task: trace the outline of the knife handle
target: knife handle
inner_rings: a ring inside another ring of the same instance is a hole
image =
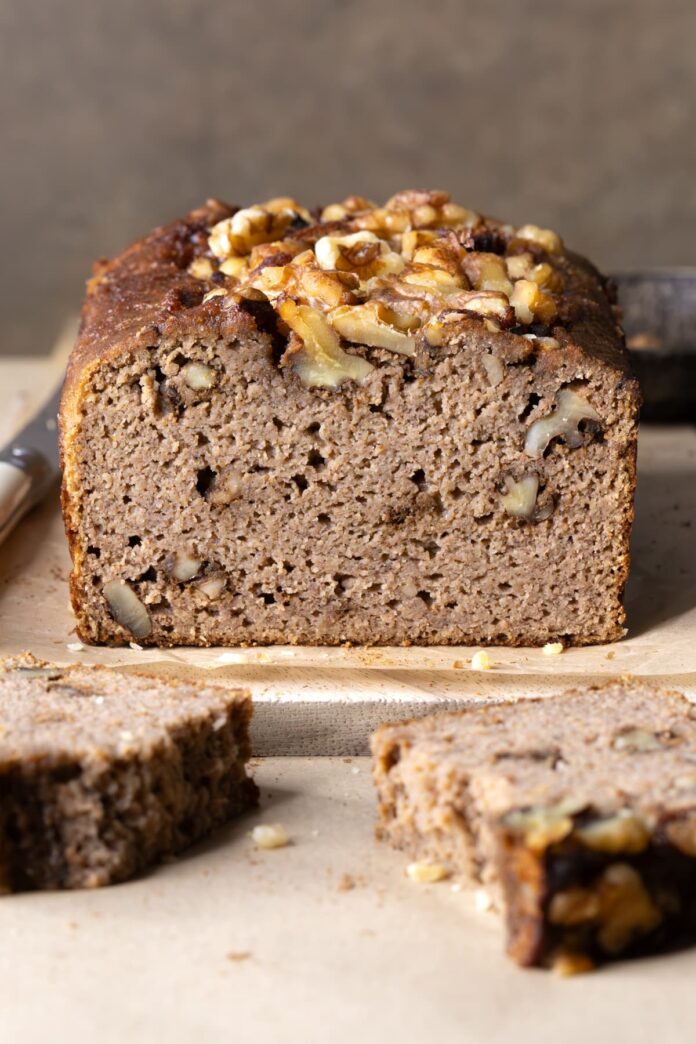
[[[20,519],[45,493],[50,480],[50,467],[44,457],[36,451],[15,446],[0,462],[0,543],[4,540]]]

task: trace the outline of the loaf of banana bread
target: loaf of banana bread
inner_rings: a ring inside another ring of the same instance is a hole
[[[617,640],[624,632],[623,594],[633,505],[638,389],[630,370],[610,286],[587,261],[565,249],[557,234],[533,225],[514,227],[468,211],[441,192],[406,191],[379,207],[355,196],[314,214],[287,198],[237,210],[215,201],[149,236],[112,261],[98,264],[89,285],[79,337],[69,365],[61,412],[65,522],[73,560],[72,597],[81,639],[93,643],[230,645],[250,643],[542,644],[551,639],[580,644]]]
[[[659,690],[636,681],[616,682],[545,699],[481,707],[380,728],[373,737],[374,772],[380,803],[378,834],[425,863],[424,876],[436,877],[448,872],[485,887],[506,918],[508,954],[521,965],[552,965],[564,972],[584,970],[604,961],[695,938],[696,921],[696,708],[681,694]]]
[[[166,856],[173,855],[256,802],[257,789],[244,768],[250,753],[248,735],[251,701],[247,693],[206,685],[197,686],[131,674],[122,675],[104,668],[53,666],[26,655],[0,664],[0,891],[95,887],[122,881]]]

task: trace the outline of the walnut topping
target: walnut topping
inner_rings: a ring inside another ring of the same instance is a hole
[[[214,270],[212,262],[209,258],[200,256],[194,259],[189,266],[188,271],[193,277],[202,280],[208,280],[212,277]]]
[[[541,246],[548,254],[561,254],[563,251],[563,243],[559,236],[554,232],[550,230],[541,228],[532,224],[527,224],[517,229],[516,234],[517,238],[530,241]]]
[[[585,441],[585,434],[579,429],[580,422],[587,421],[599,424],[601,419],[592,406],[583,398],[568,388],[563,388],[557,394],[555,408],[551,414],[534,422],[528,429],[525,442],[525,453],[531,457],[541,457],[553,438],[561,438],[570,449],[580,448]]]
[[[228,276],[241,280],[248,272],[248,263],[246,258],[240,257],[228,257],[219,265],[219,271]]]
[[[643,818],[637,813],[629,809],[621,809],[615,815],[593,820],[576,828],[576,836],[585,846],[594,850],[614,854],[622,853],[633,854],[643,851],[648,845],[650,838],[650,830]]]
[[[627,863],[614,863],[605,870],[599,882],[600,914],[600,927],[597,934],[598,943],[607,952],[613,954],[620,953],[637,937],[655,930],[662,921],[662,914],[653,901],[638,872]]]
[[[513,284],[510,280],[504,259],[497,255],[490,253],[479,252],[467,254],[463,261],[463,268],[472,284],[477,290],[496,291],[504,294],[509,298],[513,291]]]
[[[534,851],[542,851],[550,845],[565,839],[572,833],[574,825],[573,817],[585,807],[586,803],[580,799],[576,800],[569,799],[553,805],[542,806],[521,810],[513,810],[502,817],[502,825],[515,833],[523,836],[526,845]]]
[[[335,387],[344,379],[361,380],[371,364],[341,351],[341,339],[413,356],[417,337],[434,348],[465,332],[467,322],[478,321],[491,331],[556,322],[558,307],[554,295],[562,291],[561,241],[552,232],[527,225],[518,230],[486,218],[455,203],[442,191],[411,190],[395,194],[382,207],[355,195],[323,209],[320,223],[292,199],[280,198],[246,208],[217,223],[210,231],[209,246],[215,260],[197,258],[189,270],[206,279],[221,274],[227,279],[225,292],[231,304],[246,299],[267,300],[293,332],[286,359],[318,386]],[[299,309],[307,307],[319,314],[310,320],[314,333],[310,336]],[[485,363],[493,387],[500,379],[500,365]],[[305,368],[310,355],[314,368],[314,377]],[[318,355],[324,367],[317,378]]]
[[[696,814],[688,812],[668,822],[665,827],[665,832],[669,841],[677,848],[688,856],[696,857]]]
[[[627,863],[613,863],[608,866],[596,880],[586,887],[575,887],[560,891],[552,896],[548,909],[549,921],[553,924],[571,928],[588,925],[594,928],[599,945],[608,953],[617,954],[626,948],[635,938],[653,931],[662,922],[662,915],[646,888],[638,872]]]
[[[556,305],[552,297],[539,288],[537,283],[529,279],[519,279],[515,283],[508,302],[514,309],[518,321],[527,325],[539,321],[547,324],[553,322],[557,313]]]
[[[385,348],[404,355],[415,355],[415,338],[396,328],[395,324],[396,318],[385,305],[378,301],[373,301],[362,305],[336,308],[329,315],[329,320],[334,329],[346,340],[374,347]]]
[[[373,232],[361,231],[342,237],[326,235],[316,242],[314,251],[317,263],[322,270],[339,270],[357,273],[362,282],[374,276],[383,276],[402,271],[405,263],[401,255],[391,250],[388,243],[378,238]]]
[[[363,381],[373,368],[372,364],[358,356],[348,354],[341,347],[339,337],[319,311],[304,305],[298,305],[287,299],[278,308],[279,315],[299,339],[299,345],[294,352],[291,346],[286,353],[303,383],[310,387],[337,387],[347,379]]]
[[[598,894],[589,889],[577,887],[558,892],[553,896],[549,905],[548,917],[551,923],[566,926],[577,925],[597,917],[600,911],[600,902]]]
[[[109,606],[110,611],[116,622],[130,632],[135,638],[140,639],[148,637],[153,629],[149,614],[146,608],[129,585],[122,580],[114,580],[106,583],[103,589],[103,593]]]
[[[253,206],[239,210],[234,215],[219,222],[212,228],[209,238],[209,246],[213,254],[221,260],[235,255],[240,256],[248,255],[254,246],[281,238],[290,225],[299,218],[306,224],[311,223],[311,215],[292,200],[285,198],[269,200],[266,204]]]

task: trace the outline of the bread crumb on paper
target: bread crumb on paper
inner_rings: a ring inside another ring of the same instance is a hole
[[[485,650],[479,651],[474,654],[471,659],[471,668],[478,671],[491,669],[493,665],[493,662],[487,652]]]
[[[280,824],[263,824],[255,827],[251,833],[251,837],[254,843],[258,848],[267,849],[273,849],[287,846],[290,842],[289,837],[284,827]]]

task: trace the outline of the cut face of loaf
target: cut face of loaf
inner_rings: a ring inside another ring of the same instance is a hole
[[[556,966],[561,972],[583,971],[596,963],[656,948],[696,934],[696,709],[685,697],[640,684],[616,682],[547,699],[478,708],[380,728],[373,737],[374,773],[380,802],[379,835],[434,867],[430,874],[449,872],[490,890],[506,921],[509,956],[522,965]]]
[[[325,210],[321,221],[287,199],[240,211],[215,203],[153,234],[98,270],[89,287],[82,328],[69,368],[62,407],[65,521],[73,560],[72,596],[80,637],[89,643],[232,645],[245,643],[540,644],[559,638],[576,645],[620,638],[634,487],[638,395],[606,285],[589,263],[566,251],[555,234],[529,225],[517,230],[453,205],[443,193],[401,193],[381,209],[355,198]]]
[[[246,692],[119,673],[102,668],[54,666],[25,655],[0,664],[0,893],[32,889],[89,888],[123,881],[158,861],[175,854],[256,803],[257,791],[244,766],[250,755],[248,731],[252,703]]]

